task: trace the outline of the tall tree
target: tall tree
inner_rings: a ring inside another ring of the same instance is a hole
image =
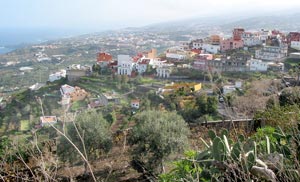
[[[80,150],[85,156],[87,160],[92,160],[98,158],[101,154],[109,152],[112,147],[112,139],[111,134],[109,128],[110,127],[108,123],[102,116],[102,115],[93,110],[84,112],[77,116],[74,123],[68,123],[66,129],[66,134],[71,140]],[[75,162],[78,157],[78,153],[74,151],[74,147],[73,147],[63,136],[60,141],[61,146],[58,147],[58,152],[62,160],[67,160],[71,162]],[[87,171],[87,165],[85,165],[85,171]]]
[[[163,169],[163,161],[172,153],[178,152],[183,150],[187,144],[189,130],[183,118],[174,112],[169,112],[155,111],[145,111],[137,115],[136,118],[137,125],[133,129],[132,135],[130,141],[133,147],[132,152],[133,158],[145,163],[146,167],[153,172],[161,172]]]

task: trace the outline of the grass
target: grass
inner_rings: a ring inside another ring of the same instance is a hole
[[[30,125],[29,120],[21,120],[20,123],[20,131],[26,131],[30,130]]]
[[[71,107],[71,110],[74,111],[76,111],[80,109],[81,108],[86,108],[87,104],[85,101],[77,101],[73,102],[73,103]]]

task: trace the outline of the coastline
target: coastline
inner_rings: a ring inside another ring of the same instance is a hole
[[[0,55],[2,55],[10,52],[16,50],[13,48],[9,48],[2,46],[0,48]]]

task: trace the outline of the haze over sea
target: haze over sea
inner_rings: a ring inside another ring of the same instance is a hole
[[[28,44],[36,44],[51,40],[67,37],[78,35],[85,32],[66,30],[60,30],[38,29],[0,29],[0,54],[4,54],[11,51],[24,46]]]

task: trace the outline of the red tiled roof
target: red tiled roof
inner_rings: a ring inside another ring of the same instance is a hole
[[[106,53],[98,53],[97,58],[97,62],[107,62],[112,61],[112,56],[110,54]]]
[[[133,103],[136,104],[134,103],[139,103],[141,101],[138,99],[134,99],[136,100],[131,100],[132,105]]]

